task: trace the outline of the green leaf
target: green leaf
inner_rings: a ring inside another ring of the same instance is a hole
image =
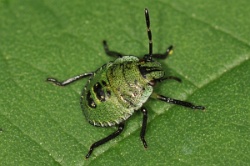
[[[249,14],[250,8],[248,0],[224,2],[215,0],[205,1],[192,0],[188,1],[172,1],[168,0],[127,2],[123,1],[85,1],[81,0],[69,1],[63,0],[59,1],[51,0],[38,1],[30,0],[1,0],[0,5],[0,133],[0,157],[1,165],[173,165],[246,165],[250,163],[250,136],[250,95],[250,65]],[[79,102],[80,94],[87,80],[82,80],[63,88],[51,85],[45,81],[47,77],[54,77],[63,80],[82,73],[93,71],[105,63],[114,59],[105,55],[102,44],[103,38],[108,41],[110,49],[130,55],[143,56],[148,50],[148,44],[144,14],[144,7],[149,8],[154,46],[154,52],[164,52],[168,45],[173,44],[175,48],[174,54],[166,60],[160,60],[168,74],[178,76],[183,80],[181,84],[174,81],[165,81],[155,88],[156,92],[170,97],[193,102],[206,107],[206,112],[196,111],[153,100],[148,101],[145,105],[149,113],[149,119],[146,135],[148,150],[144,149],[139,137],[142,120],[142,116],[138,111],[127,121],[125,131],[117,138],[96,149],[88,160],[84,158],[91,144],[113,132],[115,128],[99,128],[89,125],[82,114]]]

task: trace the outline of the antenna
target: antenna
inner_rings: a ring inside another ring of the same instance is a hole
[[[147,8],[145,8],[145,17],[146,21],[147,31],[149,42],[149,55],[147,56],[147,60],[150,61],[152,60],[153,44],[152,41],[152,34],[150,28],[150,22],[149,13]]]

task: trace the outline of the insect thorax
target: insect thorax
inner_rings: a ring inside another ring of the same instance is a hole
[[[94,75],[90,78],[83,91],[81,99],[81,105],[85,116],[90,123],[99,126],[111,126],[119,123],[125,120],[131,116],[135,110],[138,110],[147,100],[153,92],[153,88],[150,84],[150,81],[163,77],[164,73],[161,69],[161,65],[157,62],[144,62],[133,56],[126,56],[117,59],[113,62],[107,63],[97,70]]]

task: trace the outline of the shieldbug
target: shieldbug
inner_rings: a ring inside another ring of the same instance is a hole
[[[184,106],[193,109],[203,110],[206,108],[202,106],[197,106],[189,102],[173,99],[153,92],[153,88],[156,83],[171,79],[181,82],[179,78],[172,76],[164,76],[164,71],[160,63],[152,59],[165,59],[173,52],[173,46],[168,47],[165,53],[161,54],[153,54],[152,34],[150,28],[150,21],[148,9],[145,9],[145,15],[149,45],[149,53],[140,59],[134,56],[127,56],[115,51],[110,51],[105,39],[103,42],[105,53],[110,56],[117,57],[115,61],[108,62],[94,72],[84,73],[64,81],[60,82],[53,78],[47,78],[47,81],[51,82],[59,86],[64,86],[86,77],[90,77],[81,94],[80,103],[83,113],[90,124],[101,127],[106,127],[117,126],[117,130],[106,137],[92,144],[85,158],[89,158],[95,148],[107,142],[121,134],[124,129],[125,121],[136,111],[140,110],[143,115],[142,126],[140,134],[140,137],[144,147],[147,148],[147,144],[145,138],[145,134],[147,123],[147,109],[142,105],[150,98],[157,99],[169,103]]]

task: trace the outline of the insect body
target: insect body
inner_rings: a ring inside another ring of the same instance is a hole
[[[123,130],[125,121],[136,111],[140,110],[143,114],[142,128],[140,135],[144,147],[147,148],[147,144],[145,140],[145,134],[147,122],[147,110],[142,105],[151,97],[165,102],[179,105],[195,109],[205,110],[205,107],[201,106],[196,106],[191,103],[170,98],[153,92],[153,88],[156,83],[166,80],[173,79],[180,82],[179,78],[171,76],[166,77],[163,69],[160,63],[152,59],[157,58],[163,59],[167,58],[169,54],[171,54],[173,48],[171,45],[164,54],[153,54],[152,47],[152,36],[150,28],[150,23],[148,10],[145,8],[145,15],[148,35],[149,43],[149,53],[140,59],[134,56],[126,56],[120,53],[114,51],[110,51],[106,41],[103,41],[104,49],[107,55],[117,57],[117,60],[105,64],[94,72],[86,73],[79,75],[62,82],[60,82],[53,78],[49,78],[46,80],[60,86],[64,86],[82,78],[90,77],[82,92],[80,103],[84,114],[89,123],[95,126],[106,127],[117,126],[117,130],[108,136],[92,144],[86,158],[89,158],[95,148],[105,143],[119,135]]]
[[[146,63],[133,56],[125,56],[115,60],[114,62],[111,62],[104,65],[96,71],[93,77],[92,76],[84,89],[81,98],[81,105],[83,110],[86,117],[90,123],[96,126],[110,126],[117,125],[129,118],[135,111],[142,107],[143,103],[145,103],[152,93],[153,92],[153,88],[150,82],[156,79],[163,78],[164,72],[161,68],[160,63],[151,61]]]

